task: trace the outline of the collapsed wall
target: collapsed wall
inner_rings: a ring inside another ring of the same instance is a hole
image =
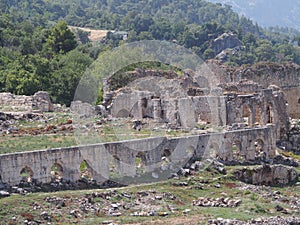
[[[0,93],[0,104],[5,110],[12,111],[27,111],[38,110],[44,112],[54,111],[53,110],[53,105],[51,102],[50,97],[48,93],[43,91],[38,91],[40,92],[36,92],[33,96],[17,95],[15,95],[11,93]]]

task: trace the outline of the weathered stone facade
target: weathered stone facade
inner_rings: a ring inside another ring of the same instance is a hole
[[[206,62],[211,69],[219,78],[221,83],[225,84],[232,82],[239,82],[245,79],[253,81],[262,86],[262,88],[268,88],[273,84],[281,89],[285,96],[287,107],[288,115],[292,118],[300,118],[300,66],[296,64],[292,63],[284,63],[282,64],[266,62],[262,62],[249,66],[246,65],[239,68],[227,67],[221,64],[217,61],[212,61]]]
[[[152,76],[134,81],[125,88],[121,89],[116,92],[109,92],[110,96],[110,112],[113,117],[132,117],[136,119],[151,118],[161,122],[167,123],[174,127],[180,127],[188,129],[194,128],[197,123],[205,122],[211,124],[219,126],[234,126],[238,124],[249,128],[263,126],[267,124],[274,124],[278,140],[283,137],[289,129],[289,117],[286,110],[285,97],[282,91],[274,86],[265,89],[260,85],[251,81],[243,80],[239,82],[224,83],[216,87],[210,87],[209,81],[204,77],[198,76],[198,82],[193,81],[192,76],[189,74],[177,79],[159,79]]]
[[[225,162],[248,162],[262,160],[266,162],[271,161],[275,157],[276,141],[284,137],[289,129],[289,117],[286,110],[286,102],[284,93],[276,86],[264,86],[250,81],[246,81],[235,74],[229,73],[227,77],[218,76],[211,78],[205,74],[195,74],[190,71],[184,71],[180,77],[175,73],[136,70],[133,74],[134,79],[126,81],[120,89],[110,88],[114,84],[112,79],[107,81],[107,86],[104,86],[104,102],[99,110],[109,114],[113,117],[132,117],[138,119],[151,118],[157,122],[165,123],[175,128],[183,128],[191,130],[201,123],[219,126],[223,132],[210,133],[194,136],[173,138],[161,137],[138,140],[99,144],[57,149],[53,149],[22,153],[0,155],[0,180],[11,185],[17,185],[22,178],[21,174],[25,172],[30,178],[43,183],[49,183],[53,177],[51,173],[53,165],[60,169],[60,177],[65,180],[76,181],[81,178],[80,164],[86,161],[92,178],[101,183],[109,179],[120,179],[124,178],[133,182],[140,170],[149,174],[147,181],[155,180],[160,176],[168,177],[171,172],[177,172],[190,158],[216,158]],[[92,116],[96,113],[96,107],[80,102],[72,102],[71,109],[81,115]],[[22,104],[44,108],[47,99],[38,94],[31,100]],[[39,100],[42,104],[32,102]],[[140,165],[137,165],[136,161],[140,161]]]
[[[22,174],[25,170],[31,180],[36,180],[37,182],[48,183],[53,179],[52,168],[54,165],[60,169],[62,179],[72,181],[77,181],[81,176],[80,165],[84,160],[90,169],[91,177],[99,183],[115,177],[124,177],[128,179],[135,177],[141,168],[136,163],[136,158],[140,158],[145,173],[159,172],[153,177],[148,177],[147,182],[158,179],[157,176],[164,176],[160,171],[167,171],[166,179],[172,172],[177,172],[179,168],[192,158],[199,158],[216,157],[221,160],[226,161],[254,161],[258,159],[269,160],[275,156],[275,134],[272,125],[268,127],[216,133],[185,137],[171,138],[162,137],[91,145],[74,147],[7,154],[0,155],[0,181],[12,185],[17,185],[23,179]]]

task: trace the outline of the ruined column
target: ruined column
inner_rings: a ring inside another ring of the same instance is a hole
[[[253,127],[253,126],[255,123],[255,117],[256,115],[255,110],[255,106],[254,104],[250,104],[249,109],[249,122],[248,120],[249,127]]]
[[[153,119],[159,122],[162,118],[161,119],[162,111],[161,103],[160,99],[152,99],[153,105]]]

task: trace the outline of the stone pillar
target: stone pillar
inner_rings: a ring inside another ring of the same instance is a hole
[[[248,124],[249,122],[249,127],[253,127],[253,126],[255,123],[255,117],[256,115],[255,110],[255,106],[254,104],[250,104],[249,107],[249,117],[248,117],[249,119]]]
[[[181,126],[184,128],[189,128],[191,129],[195,127],[195,118],[194,111],[195,111],[193,103],[191,99],[189,98],[183,98],[178,100],[178,112]]]
[[[266,108],[266,104],[267,103],[263,102],[261,108],[260,107],[261,111],[261,121],[262,125],[266,125],[267,123],[267,115],[266,110],[267,106]]]
[[[153,105],[153,119],[157,121],[159,121],[163,118],[161,118],[162,112],[161,102],[160,99],[152,99]]]

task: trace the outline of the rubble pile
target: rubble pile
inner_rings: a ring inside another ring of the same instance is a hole
[[[240,199],[232,199],[228,197],[226,198],[221,197],[221,198],[220,198],[201,197],[196,200],[193,201],[193,205],[197,206],[206,207],[229,207],[233,208],[238,206],[241,204],[242,200]]]
[[[300,224],[300,218],[292,217],[287,217],[287,218],[276,216],[278,217],[262,218],[253,219],[247,222],[236,220],[238,219],[226,219],[220,218],[212,220],[209,220],[207,224],[210,225],[223,225],[227,224],[234,225],[280,225],[296,225]]]

